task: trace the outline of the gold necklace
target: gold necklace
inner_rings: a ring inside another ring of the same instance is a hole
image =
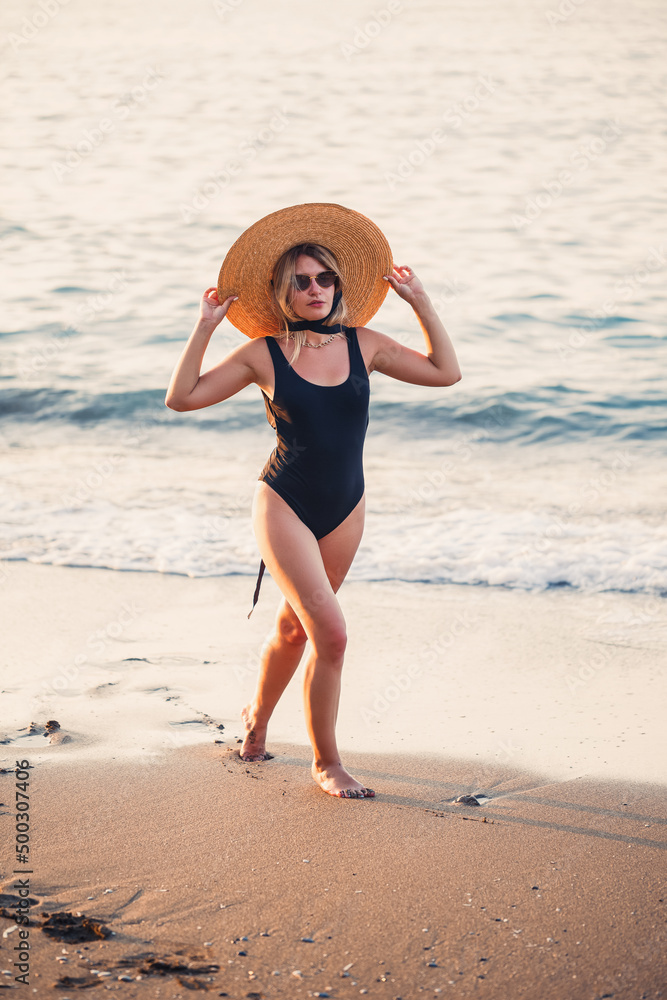
[[[304,346],[315,348],[319,348],[326,345],[334,339],[334,337],[338,336],[338,332],[333,334],[326,340],[317,344],[312,344],[307,341],[308,340],[304,341]]]

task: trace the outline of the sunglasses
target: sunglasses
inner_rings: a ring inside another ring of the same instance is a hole
[[[303,274],[294,274],[294,282],[297,288],[302,292],[307,290],[310,286],[313,276],[319,288],[327,288],[333,285],[337,279],[337,273],[331,270],[326,270],[314,276]]]

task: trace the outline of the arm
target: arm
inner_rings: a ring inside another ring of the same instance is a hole
[[[178,411],[186,411],[213,405],[237,393],[255,379],[255,372],[246,359],[248,344],[240,345],[221,362],[202,376],[200,373],[203,357],[213,332],[224,316],[235,297],[230,295],[221,305],[218,301],[216,288],[208,288],[202,298],[199,318],[174,370],[165,399],[165,406]]]
[[[371,364],[371,370],[377,370],[391,377],[411,383],[432,386],[447,386],[458,382],[462,376],[453,346],[448,335],[419,279],[409,267],[394,268],[394,275],[386,277],[398,295],[412,305],[419,321],[425,337],[428,353],[423,355],[404,346],[386,335],[374,331],[376,349]]]

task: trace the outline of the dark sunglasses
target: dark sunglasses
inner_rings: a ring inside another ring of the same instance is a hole
[[[294,283],[301,292],[306,291],[310,286],[313,276],[319,288],[327,288],[333,285],[337,278],[336,272],[330,270],[326,270],[314,276],[303,274],[294,274]]]

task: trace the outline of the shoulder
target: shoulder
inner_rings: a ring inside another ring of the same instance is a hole
[[[215,368],[234,370],[239,376],[245,378],[245,384],[258,381],[263,375],[269,356],[267,347],[257,341],[263,338],[248,338],[228,352],[221,362]]]
[[[250,338],[235,349],[235,353],[239,360],[254,369],[257,364],[261,365],[268,358],[269,346],[267,342],[274,338],[269,335]]]
[[[384,334],[371,328],[363,327],[356,327],[356,332],[359,346],[369,374],[377,367],[376,363],[378,355],[382,350],[386,350],[393,341]]]
[[[284,355],[284,350],[280,345],[286,343],[283,335],[277,337],[269,334],[249,339],[247,343],[242,344],[236,349],[238,359],[252,371],[252,380],[263,388],[267,384],[272,384],[276,349]],[[275,349],[270,341],[275,341]]]

